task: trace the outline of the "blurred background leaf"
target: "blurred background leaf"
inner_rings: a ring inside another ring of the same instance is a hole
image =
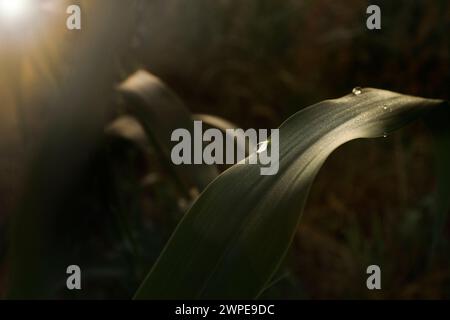
[[[171,140],[172,132],[177,129],[183,128],[188,130],[193,135],[194,129],[191,114],[183,104],[179,98],[156,77],[147,72],[140,70],[128,78],[119,88],[129,102],[127,106],[128,112],[140,121],[149,138],[154,144],[162,158],[162,163],[168,168],[187,196],[191,193],[191,188],[195,188],[194,194],[198,194],[202,190],[219,174],[215,167],[206,165],[190,166],[183,165],[177,166],[172,163],[170,156],[172,148],[178,143]]]

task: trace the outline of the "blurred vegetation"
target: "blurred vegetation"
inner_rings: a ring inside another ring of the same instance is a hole
[[[56,17],[49,36],[48,26],[35,31],[42,35],[39,47],[31,51],[23,44],[4,45],[10,37],[2,37],[0,62],[5,71],[0,77],[1,118],[0,161],[0,293],[10,280],[7,232],[15,212],[23,203],[22,190],[27,188],[27,165],[39,146],[52,119],[64,119],[66,127],[81,106],[85,113],[64,134],[87,131],[97,137],[83,157],[89,159],[79,175],[61,170],[70,181],[70,193],[59,201],[56,219],[50,223],[55,247],[44,256],[59,260],[62,267],[66,261],[81,265],[85,282],[82,293],[69,293],[63,290],[66,273],[49,270],[48,296],[67,298],[130,298],[153,263],[179,220],[200,190],[187,194],[180,189],[169,168],[165,167],[156,144],[146,143],[145,153],[128,139],[98,136],[98,131],[120,116],[129,114],[126,99],[113,88],[139,68],[147,69],[160,78],[178,95],[191,112],[221,116],[244,128],[274,128],[299,109],[321,100],[346,94],[355,86],[378,87],[409,94],[449,100],[450,65],[450,4],[447,0],[373,1],[382,7],[382,31],[368,31],[365,25],[367,1],[295,0],[284,1],[268,0],[191,0],[153,0],[130,2],[132,19],[119,20],[124,3],[114,2],[118,9],[103,35],[129,27],[119,38],[101,41],[93,35],[79,48],[79,41],[98,31],[98,17],[105,8],[106,3],[79,1],[89,16],[85,31],[74,35],[54,27],[64,19]],[[449,226],[445,218],[437,229],[435,200],[439,177],[435,172],[434,154],[448,153],[448,144],[432,145],[433,122],[427,127],[420,123],[384,139],[350,143],[332,155],[314,183],[302,223],[284,268],[265,293],[263,298],[368,298],[373,299],[450,298]],[[69,71],[84,63],[87,75],[98,74],[91,81],[99,81],[83,99],[75,92],[67,96],[70,100],[47,99],[61,89]],[[377,263],[382,268],[382,291],[370,292],[365,288],[366,266]],[[52,114],[66,107],[67,117],[58,118]],[[91,51],[84,61],[76,57],[83,49]],[[54,154],[55,164],[70,157]],[[67,152],[78,140],[68,140]],[[11,86],[19,88],[12,98]]]

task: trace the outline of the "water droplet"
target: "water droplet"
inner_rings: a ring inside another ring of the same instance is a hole
[[[391,106],[390,108],[387,104],[383,104],[382,108],[383,108],[384,111],[387,111],[391,112],[392,111]]]
[[[263,141],[265,142],[258,143],[257,148],[256,146],[257,152],[257,153],[261,153],[265,151],[266,151],[267,147],[268,147],[269,141]]]
[[[388,136],[388,135],[385,131],[383,134],[384,139],[385,138],[389,137]]]
[[[353,94],[356,95],[360,95],[362,92],[362,88],[360,87],[355,87],[352,91]]]

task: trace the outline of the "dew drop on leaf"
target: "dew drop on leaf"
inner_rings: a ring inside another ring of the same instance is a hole
[[[391,112],[392,111],[391,106],[390,108],[387,104],[383,104],[382,108],[383,108],[384,111],[387,111]]]
[[[362,92],[362,88],[360,87],[355,87],[352,91],[353,94],[356,95],[360,95]]]

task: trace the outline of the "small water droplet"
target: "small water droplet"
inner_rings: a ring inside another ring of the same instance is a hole
[[[385,131],[383,134],[384,139],[385,138],[389,137],[388,136],[388,135]]]
[[[391,112],[392,111],[391,106],[390,108],[387,104],[383,104],[382,108],[383,108],[384,111],[387,111]]]
[[[355,87],[352,91],[353,94],[356,95],[360,95],[362,92],[362,88],[360,87]]]
[[[257,152],[257,153],[261,153],[265,151],[266,151],[267,147],[268,147],[269,141],[263,141],[265,142],[258,143],[257,148],[256,146]]]

